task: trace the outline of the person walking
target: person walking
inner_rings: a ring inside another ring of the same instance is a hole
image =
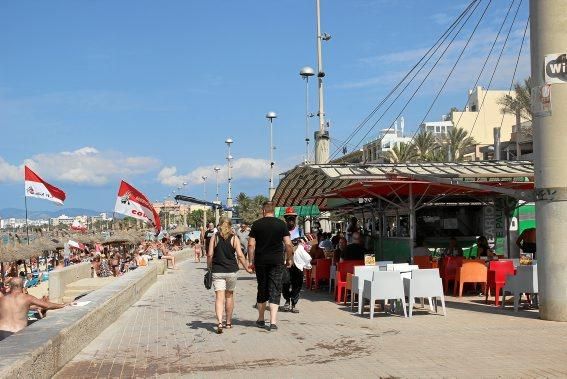
[[[282,276],[282,294],[285,300],[284,306],[280,309],[286,312],[299,313],[296,307],[299,300],[301,290],[303,283],[303,270],[298,269],[295,264],[292,264]],[[297,246],[303,236],[303,231],[297,225],[297,214],[293,207],[287,207],[284,216],[286,225],[290,234],[290,238],[292,241],[292,245]]]
[[[250,230],[246,222],[241,222],[240,227],[236,229],[236,236],[239,238],[241,245],[242,250],[244,255],[247,256],[248,242]]]
[[[263,217],[253,223],[250,231],[248,249],[248,257],[256,274],[258,287],[257,294],[257,300],[258,318],[256,322],[258,327],[265,327],[265,318],[266,302],[269,302],[270,314],[270,322],[269,331],[277,331],[277,315],[282,289],[282,275],[284,268],[284,260],[287,267],[291,267],[293,250],[289,232],[285,222],[275,217],[275,210],[273,202],[265,202],[262,207]]]
[[[213,286],[215,293],[215,312],[217,320],[217,334],[221,334],[224,328],[228,329],[232,328],[232,317],[234,306],[234,293],[239,269],[237,258],[246,269],[247,272],[252,273],[247,260],[244,256],[241,249],[240,242],[232,231],[231,221],[227,218],[222,218],[219,225],[219,231],[211,238],[207,255],[207,265],[211,269],[213,282]],[[223,317],[223,313],[226,313],[226,321],[224,325],[222,321]]]

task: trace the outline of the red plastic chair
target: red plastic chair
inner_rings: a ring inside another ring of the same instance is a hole
[[[339,303],[345,299],[346,295],[346,273],[354,273],[354,266],[364,265],[364,260],[360,260],[354,261],[345,261],[338,264],[336,275],[336,282],[335,286],[336,302]]]
[[[513,276],[515,272],[514,266],[512,261],[491,261],[489,263],[487,281],[487,289],[486,294],[485,303],[488,303],[488,299],[489,293],[495,296],[495,305],[499,306],[500,291],[505,285],[507,276]]]
[[[312,289],[314,288],[317,289],[319,288],[319,283],[323,280],[330,281],[330,275],[331,259],[317,259],[315,265],[311,265],[313,266],[309,280],[309,288]]]
[[[431,256],[415,256],[414,258],[413,256],[413,261],[414,265],[418,265],[419,269],[427,269],[432,268]]]
[[[449,283],[451,281],[455,281],[456,276],[458,268],[462,267],[463,261],[463,257],[445,257],[441,262],[440,260],[439,269],[440,274],[443,283],[444,293],[448,293]]]

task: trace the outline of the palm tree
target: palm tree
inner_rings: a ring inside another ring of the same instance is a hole
[[[405,163],[410,162],[415,159],[417,155],[415,147],[412,143],[406,143],[402,142],[397,144],[390,150],[386,152],[385,157],[390,163]]]
[[[452,128],[443,139],[442,143],[447,150],[447,161],[462,161],[464,154],[470,150],[476,143],[475,139],[473,137],[469,136],[467,131],[462,128]]]
[[[511,114],[515,115],[519,112],[521,118],[525,120],[532,120],[533,117],[531,107],[531,94],[532,82],[530,77],[524,80],[524,84],[516,83],[514,87],[514,96],[507,94],[502,97],[498,100],[498,104],[501,106],[501,112],[504,114]]]
[[[422,130],[414,139],[413,143],[415,150],[417,160],[422,161],[426,161],[430,160],[435,151],[438,150],[438,144],[437,140],[431,131]]]

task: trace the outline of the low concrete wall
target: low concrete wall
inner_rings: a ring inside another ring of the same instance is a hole
[[[50,378],[124,312],[128,308],[139,299],[146,290],[157,280],[157,267],[154,263],[145,268],[134,270],[110,284],[85,296],[81,301],[92,301],[88,305],[81,307],[70,307],[56,311],[51,311],[46,319],[37,322],[0,343],[0,378]]]
[[[47,318],[37,322],[5,340],[0,342],[0,378],[50,378],[120,316],[124,311],[141,298],[144,292],[156,281],[161,261],[153,262],[146,268],[139,268],[119,278],[114,282],[83,297],[80,301],[92,301],[84,307],[70,307],[60,310],[49,312]],[[186,249],[175,253],[178,261],[182,261],[193,256],[193,249]]]
[[[68,284],[83,279],[91,277],[91,264],[86,262],[73,265],[60,269],[49,272],[49,297],[51,301],[60,303]]]

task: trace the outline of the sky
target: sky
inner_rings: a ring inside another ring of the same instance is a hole
[[[278,174],[303,161],[305,148],[305,83],[298,74],[301,67],[308,65],[316,68],[315,0],[163,1],[136,0],[58,1],[40,2],[26,0],[0,3],[0,208],[12,207],[23,208],[23,166],[28,163],[38,174],[67,193],[65,206],[111,211],[121,178],[145,193],[152,201],[161,200],[185,181],[184,194],[204,198],[203,176],[207,176],[207,200],[215,196],[215,166],[220,167],[220,198],[226,200],[226,138],[233,138],[233,193],[267,194],[269,171],[269,124],[264,115],[271,110],[278,113],[273,125],[276,169]],[[323,45],[325,79],[325,114],[330,123],[331,152],[336,151],[359,124],[433,44],[468,5],[468,0],[322,0],[322,30],[333,37]],[[438,57],[433,58],[417,79],[426,79],[403,113],[409,134],[423,121],[437,121],[452,107],[462,108],[510,6],[512,11],[478,84],[487,87],[510,24],[511,32],[490,88],[508,90],[528,16],[528,0],[493,0],[470,41],[466,42],[489,0],[480,0],[475,11],[427,78],[426,74]],[[418,84],[412,84],[379,120],[385,107],[346,145],[349,151],[360,148],[363,142],[376,137],[380,129],[390,127]],[[529,75],[529,30],[515,78],[519,81]],[[32,198],[28,205],[35,210],[56,210],[53,204]],[[317,112],[316,83],[310,80],[310,112]],[[465,46],[464,52],[436,102],[432,102]],[[319,121],[310,119],[311,135]],[[515,24],[510,23],[519,5]]]

